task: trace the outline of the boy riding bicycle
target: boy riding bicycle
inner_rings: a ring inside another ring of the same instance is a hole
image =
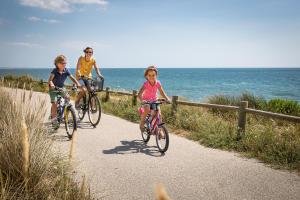
[[[60,55],[55,58],[54,63],[55,67],[51,72],[48,82],[49,88],[49,93],[51,101],[52,106],[51,107],[51,120],[53,125],[56,126],[58,125],[57,116],[56,117],[57,111],[57,105],[56,103],[58,94],[59,95],[63,97],[67,95],[66,91],[64,87],[64,83],[67,77],[68,77],[74,82],[72,83],[76,84],[78,88],[81,84],[74,78],[66,67],[66,58],[64,55]],[[63,90],[58,92],[54,90],[56,87],[61,88],[63,88]]]
[[[95,59],[92,57],[93,53],[93,49],[90,47],[86,47],[84,50],[85,56],[82,56],[78,59],[76,71],[76,78],[80,84],[81,85],[81,89],[79,94],[75,102],[75,108],[79,110],[81,105],[79,105],[80,100],[86,93],[86,91],[90,91],[91,86],[91,82],[90,81],[92,78],[92,70],[94,67],[97,74],[100,79],[103,79],[103,77],[100,72],[99,68],[97,66]]]

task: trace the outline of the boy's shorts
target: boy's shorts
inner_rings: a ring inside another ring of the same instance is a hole
[[[65,89],[64,87],[62,92],[58,92],[57,90],[50,89],[49,92],[50,97],[51,101],[51,103],[55,103],[57,101],[57,97],[59,96],[64,97],[68,94],[67,93],[66,87]]]

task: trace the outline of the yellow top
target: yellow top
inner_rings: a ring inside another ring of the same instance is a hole
[[[84,77],[92,78],[92,70],[95,63],[95,60],[92,58],[88,61],[87,62],[84,56],[81,56],[80,59],[80,72],[81,76],[86,76]],[[76,78],[78,79],[80,78],[78,73],[76,70]]]

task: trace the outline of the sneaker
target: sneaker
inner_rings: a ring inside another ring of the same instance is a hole
[[[165,139],[165,133],[164,135],[163,131],[160,130],[158,134],[159,134],[158,137],[159,135],[159,139]]]
[[[59,124],[57,118],[54,118],[51,120],[52,126],[55,130],[59,128]]]

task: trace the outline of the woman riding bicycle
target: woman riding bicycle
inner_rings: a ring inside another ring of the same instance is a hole
[[[166,94],[159,80],[157,80],[158,71],[156,67],[154,66],[149,66],[145,71],[144,76],[147,80],[140,89],[138,93],[138,98],[143,102],[149,103],[154,102],[158,99],[157,95],[158,89],[160,93],[167,102],[171,102],[169,98]],[[144,129],[145,119],[148,114],[149,114],[151,110],[150,106],[152,105],[150,104],[144,104],[142,108],[143,110],[141,117],[140,125],[140,129],[143,133]]]
[[[80,84],[70,73],[69,70],[65,67],[67,62],[66,63],[66,58],[64,55],[60,55],[55,58],[54,63],[56,67],[52,70],[48,81],[49,87],[49,93],[51,100],[51,105],[52,103],[51,110],[51,120],[54,127],[58,125],[58,122],[56,117],[57,107],[56,100],[57,102],[57,96],[59,95],[63,97],[65,97],[67,93],[64,87],[64,83],[67,77],[69,77],[79,88]],[[56,87],[61,88],[64,90],[60,92],[56,92],[55,89]]]
[[[79,104],[80,100],[86,93],[86,91],[90,91],[91,84],[90,80],[92,79],[92,69],[94,68],[97,74],[100,79],[103,79],[103,77],[100,72],[99,68],[97,67],[96,60],[92,57],[93,53],[93,49],[90,47],[86,47],[84,50],[85,55],[84,56],[80,56],[80,58],[78,59],[76,71],[76,78],[79,82],[81,86],[81,89],[79,94],[75,102],[75,107],[76,109],[80,109],[80,105]]]

